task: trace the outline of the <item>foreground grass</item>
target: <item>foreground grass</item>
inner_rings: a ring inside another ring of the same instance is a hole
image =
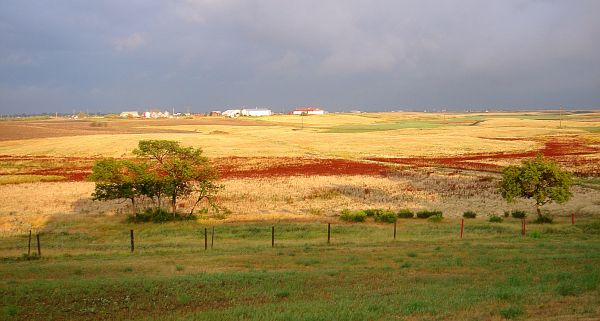
[[[478,320],[527,319],[559,320],[600,316],[600,221],[579,221],[575,226],[562,222],[550,225],[529,225],[528,237],[519,237],[520,222],[510,220],[499,225],[477,220],[467,220],[464,240],[458,239],[458,220],[435,223],[417,220],[399,220],[397,240],[393,240],[392,225],[332,225],[331,243],[327,244],[327,226],[323,223],[255,223],[215,225],[214,247],[210,249],[212,225],[186,222],[167,224],[125,224],[118,218],[86,217],[76,220],[51,222],[42,234],[42,259],[28,260],[21,254],[27,251],[27,235],[2,238],[0,268],[0,316],[5,319],[50,320],[75,319],[214,320],[258,319],[263,320]],[[129,229],[135,229],[136,251],[129,253]],[[276,226],[276,247],[271,249],[271,226]],[[208,228],[208,250],[204,250],[204,227]]]

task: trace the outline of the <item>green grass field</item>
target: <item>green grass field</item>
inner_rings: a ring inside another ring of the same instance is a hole
[[[459,240],[459,220],[448,220],[438,223],[415,219],[398,221],[398,238],[393,241],[393,225],[355,224],[332,224],[331,243],[327,245],[327,224],[321,223],[263,222],[259,223],[205,224],[190,222],[160,224],[125,224],[121,218],[96,216],[52,221],[41,234],[42,259],[26,260],[28,235],[3,238],[0,248],[2,255],[0,262],[0,314],[4,320],[125,319],[162,320],[489,320],[516,319],[564,320],[579,317],[598,318],[600,312],[600,220],[582,220],[573,226],[564,218],[551,225],[528,225],[528,236],[520,237],[520,221],[509,219],[499,225],[481,220],[467,220],[464,239]],[[130,254],[129,229],[135,229],[136,249]],[[271,226],[275,226],[276,246],[271,249]],[[204,250],[204,227],[208,227],[208,250]],[[215,229],[214,247],[210,249],[212,225]],[[32,252],[37,252],[34,236]]]
[[[344,125],[336,126],[323,132],[327,133],[361,133],[366,132],[385,131],[403,129],[413,129],[436,128],[450,125],[432,121],[414,120],[416,121],[405,121],[396,123],[392,123],[386,122],[369,124],[357,125]]]

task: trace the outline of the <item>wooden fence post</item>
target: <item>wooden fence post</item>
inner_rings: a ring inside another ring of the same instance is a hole
[[[330,232],[331,230],[330,225],[332,224],[328,223],[327,238],[327,243],[330,244]]]
[[[395,241],[396,237],[397,223],[395,220],[394,225],[394,230],[393,237]]]
[[[460,234],[460,239],[464,238],[463,237],[464,227],[464,217],[462,220],[461,218]]]
[[[214,232],[215,230],[213,225],[212,229],[211,238],[211,246],[210,246],[212,250],[214,243]]]
[[[38,257],[42,258],[41,257],[41,253],[40,238],[39,234],[36,234],[37,241]]]
[[[29,233],[28,244],[28,250],[27,255],[29,258],[31,251],[31,242],[32,236],[32,232],[30,229]]]
[[[207,238],[207,228],[205,228],[204,231],[205,248],[206,251],[208,247]]]
[[[130,236],[131,250],[132,254],[134,251],[134,231],[132,228],[130,231]]]
[[[272,242],[272,248],[274,248],[275,238],[275,229],[273,225],[272,228],[272,237],[271,242],[272,240],[271,244]]]

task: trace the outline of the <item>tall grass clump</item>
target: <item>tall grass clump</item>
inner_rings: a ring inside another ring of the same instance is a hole
[[[433,215],[428,218],[428,221],[432,222],[437,223],[441,222],[443,219],[443,217],[441,213],[435,215]]]
[[[489,222],[495,223],[499,223],[503,222],[503,218],[497,215],[491,215],[489,218]]]
[[[384,211],[383,209],[377,209],[369,208],[362,211],[367,215],[365,216],[372,217],[376,217],[376,216],[381,214],[385,212]]]
[[[463,217],[466,218],[476,218],[477,214],[473,211],[469,210],[470,211],[466,211],[463,213]]]
[[[548,214],[543,214],[545,215],[538,216],[533,222],[538,224],[551,223],[553,222],[553,218],[552,216]]]
[[[407,209],[402,209],[398,211],[397,216],[400,218],[412,218],[414,217],[414,213],[411,210]]]
[[[341,211],[340,219],[347,222],[363,222],[366,220],[367,214],[363,211],[350,211],[349,209],[345,209]]]
[[[524,311],[522,307],[518,306],[510,306],[505,308],[504,308],[499,311],[501,316],[506,319],[514,319],[519,317],[524,314]]]
[[[422,210],[416,213],[417,218],[421,218],[423,219],[439,215],[439,216],[443,216],[443,214],[441,211],[437,210]]]
[[[395,213],[389,210],[386,210],[376,214],[374,218],[376,222],[389,223],[393,223],[397,221],[398,217]]]
[[[521,219],[526,218],[527,214],[525,211],[519,210],[514,210],[511,212],[511,216],[516,219]]]

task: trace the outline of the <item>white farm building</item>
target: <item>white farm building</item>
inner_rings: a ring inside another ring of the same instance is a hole
[[[273,112],[269,109],[259,108],[255,108],[253,109],[237,109],[227,110],[222,113],[223,116],[233,118],[241,116],[259,117],[260,116],[271,116]]]
[[[317,108],[311,108],[308,107],[304,108],[299,108],[295,109],[292,113],[294,115],[322,115],[326,112],[324,110]]]
[[[136,111],[125,111],[120,113],[120,117],[127,118],[139,118],[140,116],[138,112]]]
[[[227,110],[221,113],[221,115],[227,117],[232,118],[239,117],[241,114],[241,110],[239,109],[233,109],[231,110]]]
[[[270,109],[260,108],[256,108],[254,109],[243,109],[241,110],[241,114],[244,116],[250,116],[254,117],[265,116],[270,116],[272,115],[272,111]]]

